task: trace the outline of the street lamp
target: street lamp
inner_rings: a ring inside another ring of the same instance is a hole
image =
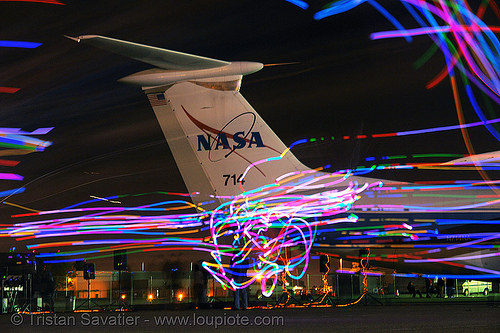
[[[72,278],[68,276],[67,275],[65,282],[66,285],[65,290],[65,295],[67,298],[68,294],[68,284],[71,284],[72,280]]]

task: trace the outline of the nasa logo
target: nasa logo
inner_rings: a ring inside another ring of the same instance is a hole
[[[203,150],[207,151],[223,149],[229,149],[233,150],[246,148],[259,147],[265,147],[262,140],[261,136],[259,132],[251,132],[246,135],[244,131],[240,131],[228,137],[225,133],[219,133],[213,138],[209,135],[198,135],[198,152]],[[230,138],[234,144],[230,144],[229,142]],[[247,139],[248,134],[250,134],[250,138]],[[248,147],[246,144],[248,141]]]
[[[184,112],[194,125],[200,129],[205,134],[198,134],[192,137],[194,149],[198,152],[208,152],[208,160],[212,162],[220,161],[234,154],[248,163],[250,161],[242,155],[239,151],[244,148],[271,148],[265,145],[260,132],[256,131],[252,131],[256,123],[257,118],[255,114],[251,112],[244,112],[232,118],[219,130],[204,123],[194,117],[181,105]]]

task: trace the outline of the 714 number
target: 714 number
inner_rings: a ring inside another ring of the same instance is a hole
[[[225,177],[224,186],[228,186],[229,184],[236,185],[237,183],[241,183],[242,185],[246,182],[245,181],[243,178],[242,180],[243,174],[240,174],[240,175],[238,178],[235,173],[231,175],[227,174],[228,175],[223,175],[224,179]],[[232,179],[232,182],[229,181]]]

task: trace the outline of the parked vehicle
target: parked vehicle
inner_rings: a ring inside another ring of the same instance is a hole
[[[489,282],[474,280],[467,280],[462,284],[462,288],[464,296],[468,296],[472,294],[479,294],[488,295],[489,293],[492,289],[492,284],[493,283]]]

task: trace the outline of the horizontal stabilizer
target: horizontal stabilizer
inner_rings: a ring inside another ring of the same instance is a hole
[[[67,37],[78,42],[84,43],[143,62],[147,63],[166,70],[194,70],[214,68],[230,65],[232,63],[224,61],[183,53],[126,41],[95,35],[85,35],[77,37]]]
[[[500,151],[496,151],[494,152],[490,152],[474,155],[467,156],[457,159],[444,163],[442,165],[463,165],[476,164],[480,164],[485,165],[483,164],[500,163]]]

